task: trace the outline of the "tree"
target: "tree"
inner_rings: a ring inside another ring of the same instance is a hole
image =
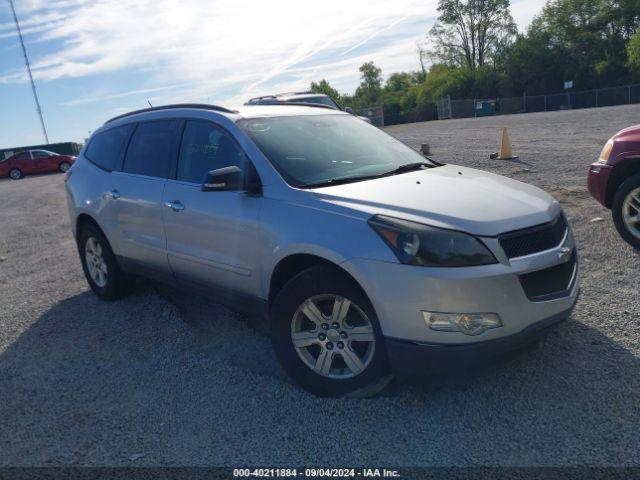
[[[640,0],[551,0],[545,6],[541,14],[533,20],[530,30],[539,36],[542,34],[546,36],[545,44],[562,66],[565,80],[574,80],[576,85],[582,88],[600,87],[630,80],[625,64],[626,46],[631,36],[640,25]],[[549,74],[550,68],[540,72],[544,75]]]
[[[417,83],[417,76],[415,73],[407,72],[398,72],[393,74],[386,80],[384,90],[391,92],[404,92]]]
[[[371,106],[376,103],[381,92],[382,84],[382,70],[375,66],[373,62],[365,62],[359,69],[361,76],[361,82],[355,92],[354,101],[356,105],[362,107]]]
[[[361,86],[372,91],[381,89],[382,78],[381,74],[382,70],[375,66],[373,62],[365,62],[359,69],[361,76]]]
[[[421,72],[398,72],[392,74],[386,81],[379,98],[379,103],[383,104],[386,114],[394,115],[398,115],[415,107],[415,99],[409,96],[409,91],[416,85],[422,82],[422,77]]]
[[[572,74],[567,73],[569,53],[563,45],[555,45],[551,42],[549,33],[545,31],[531,28],[526,35],[518,35],[506,54],[504,60],[504,72],[510,83],[512,92],[519,95],[525,92],[530,95],[535,95],[558,91],[562,86],[565,80],[574,78]]]
[[[511,40],[516,33],[517,29],[510,13],[510,0],[439,0],[438,7],[439,16],[437,21],[430,31],[429,38],[434,45],[434,49],[431,53],[434,57],[445,64],[465,67],[471,70],[482,68],[497,50],[503,45]]]
[[[627,64],[630,69],[640,73],[640,30],[638,30],[631,38],[627,46]]]
[[[427,73],[426,65],[428,57],[428,51],[426,46],[426,42],[423,40],[418,40],[416,43],[416,52],[418,56],[421,69],[420,72],[420,81],[425,81]]]
[[[339,101],[341,97],[337,90],[330,85],[327,80],[323,79],[318,82],[311,82],[309,90],[315,93],[321,93],[329,96],[333,98],[334,100]]]

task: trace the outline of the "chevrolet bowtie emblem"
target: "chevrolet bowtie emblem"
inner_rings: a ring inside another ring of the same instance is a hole
[[[571,249],[567,247],[562,247],[558,253],[558,257],[561,262],[565,262],[568,261],[571,255],[572,250]]]

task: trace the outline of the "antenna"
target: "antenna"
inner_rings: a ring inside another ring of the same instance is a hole
[[[31,70],[30,65],[27,54],[18,20],[15,9],[14,5],[13,0],[9,0],[10,5],[18,34],[19,39],[23,53],[27,70],[31,85],[37,110],[39,117],[44,136],[47,144],[49,144],[49,140],[46,129],[40,105],[37,94],[36,89]]]
[[[153,108],[153,107],[149,99],[147,101],[150,107]]]

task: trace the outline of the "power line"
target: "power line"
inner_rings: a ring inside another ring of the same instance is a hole
[[[16,13],[14,5],[13,0],[8,0],[12,11],[22,50],[34,97],[35,102],[41,125],[44,136],[47,144],[49,144],[49,140],[46,129],[37,93],[30,66],[19,23]]]

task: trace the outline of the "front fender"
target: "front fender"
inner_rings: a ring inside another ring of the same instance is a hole
[[[338,265],[356,257],[395,262],[395,257],[389,248],[367,223],[368,216],[329,211],[312,206],[265,198],[262,219],[262,263],[261,267],[262,277],[261,282],[264,298],[267,298],[272,274],[277,264],[285,258],[297,254],[306,254],[316,256]]]

